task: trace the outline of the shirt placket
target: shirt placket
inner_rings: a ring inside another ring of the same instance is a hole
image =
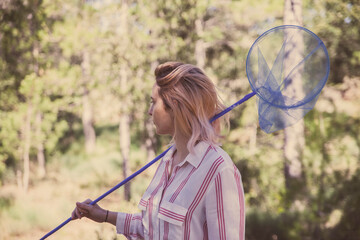
[[[154,239],[161,239],[161,237],[163,234],[163,228],[161,222],[161,221],[158,217],[158,213],[164,194],[165,190],[167,186],[169,179],[169,171],[170,161],[167,161],[165,164],[164,173],[165,175],[163,183],[157,194],[160,197],[156,198],[160,200],[159,201],[156,205],[156,209],[154,209],[153,222],[155,223],[156,221],[158,231],[155,233],[154,231]]]

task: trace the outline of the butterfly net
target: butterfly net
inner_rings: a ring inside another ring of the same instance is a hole
[[[318,36],[306,29],[298,26],[288,25],[278,27],[274,28],[262,34],[254,43],[250,49],[247,57],[246,66],[247,75],[252,89],[258,97],[258,109],[259,123],[262,130],[268,133],[271,133],[292,125],[302,118],[314,107],[319,95],[327,80],[329,73],[329,57],[325,46]]]

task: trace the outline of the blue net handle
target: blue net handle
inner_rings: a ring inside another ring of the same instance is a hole
[[[131,175],[99,197],[91,202],[90,205],[94,205],[101,200],[122,186],[128,182],[141,173],[160,159],[173,147],[171,146],[166,150],[140,169]],[[246,101],[252,97],[256,94],[255,92],[251,92],[241,99],[221,112],[210,119],[209,121],[212,122],[224,115],[239,105]],[[72,220],[72,218],[70,217],[62,223],[42,237],[40,240],[46,239],[48,237],[53,234],[64,226]]]

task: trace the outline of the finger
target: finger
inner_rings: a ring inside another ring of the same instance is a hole
[[[73,220],[77,219],[75,212],[75,209],[72,213],[71,218]]]
[[[77,218],[81,219],[83,216],[83,215],[80,209],[78,208],[76,208],[76,214]]]
[[[85,212],[87,213],[91,210],[92,206],[86,203],[81,203],[77,202],[76,204],[79,209],[80,207],[81,212]]]
[[[80,203],[78,205],[77,203],[77,208],[79,213],[82,215],[86,214],[84,213],[89,213],[89,210],[87,209],[87,205],[84,205]]]
[[[88,199],[84,201],[79,204],[85,209],[90,210],[88,209],[92,207],[93,206],[89,204],[93,201],[90,199]]]
[[[88,199],[83,202],[82,203],[87,205],[89,208],[93,208],[93,206],[97,206],[99,205],[95,203],[93,204],[90,203],[94,202],[90,199]]]

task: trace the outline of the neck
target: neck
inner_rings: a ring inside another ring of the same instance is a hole
[[[187,148],[187,144],[189,139],[185,137],[180,135],[181,136],[176,136],[175,141],[177,151],[174,160],[173,165],[175,165],[183,161],[189,153],[189,152]]]

